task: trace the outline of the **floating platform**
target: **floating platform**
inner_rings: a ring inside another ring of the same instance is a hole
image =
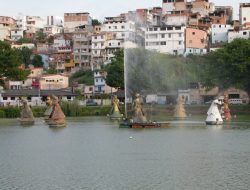
[[[206,121],[206,123],[205,121],[206,125],[222,125],[223,123],[223,121]]]
[[[153,122],[147,123],[132,123],[127,121],[123,121],[122,124],[121,122],[119,127],[122,128],[159,128],[168,125],[167,123],[162,124]]]

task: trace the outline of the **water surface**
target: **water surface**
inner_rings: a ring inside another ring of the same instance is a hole
[[[65,190],[91,189],[109,190],[174,190],[207,190],[250,190],[250,122],[235,122],[221,126],[205,126],[203,120],[171,121],[169,128],[157,129],[119,129],[117,123],[111,122],[106,117],[90,117],[88,118],[68,118],[68,127],[60,129],[52,129],[45,125],[41,119],[37,119],[35,125],[31,127],[21,127],[16,120],[0,120],[0,190],[11,190]]]

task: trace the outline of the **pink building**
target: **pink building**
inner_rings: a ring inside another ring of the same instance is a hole
[[[202,54],[207,53],[208,43],[208,36],[207,31],[202,30],[195,28],[186,28],[186,55],[189,54]]]

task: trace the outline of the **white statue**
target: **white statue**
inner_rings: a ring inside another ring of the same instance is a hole
[[[223,123],[223,120],[219,110],[218,105],[219,105],[223,104],[217,99],[213,101],[207,113],[206,124],[209,125],[219,125]]]

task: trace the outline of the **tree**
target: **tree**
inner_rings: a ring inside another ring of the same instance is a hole
[[[32,50],[26,47],[23,47],[20,51],[20,53],[22,57],[23,63],[24,63],[26,67],[31,64],[31,60]]]
[[[21,39],[17,40],[17,43],[31,43],[31,40],[26,38],[19,38]]]
[[[45,43],[46,41],[46,33],[45,35],[42,31],[38,31],[37,33],[36,31],[36,40],[40,43]]]
[[[103,69],[107,72],[106,83],[108,85],[115,88],[119,88],[124,89],[124,51],[122,48],[121,50],[117,50],[114,54],[115,54],[114,58],[112,59],[110,64],[109,64]]]
[[[75,82],[79,83],[80,84],[93,85],[94,83],[94,76],[92,71],[90,70],[81,70],[77,72],[75,72],[75,73],[71,75],[70,79],[69,79],[71,84]]]
[[[234,86],[241,89],[245,90],[250,94],[250,40],[240,39],[236,39],[230,43],[226,44],[221,48],[216,51],[212,52],[205,56],[205,58],[202,64],[203,66],[203,75],[202,79],[207,86],[218,86],[225,89],[231,86]]]
[[[57,72],[56,67],[53,65],[51,65],[47,71],[47,74],[56,74]]]
[[[35,67],[43,67],[44,63],[42,60],[42,56],[38,55],[35,55],[32,60],[32,65]]]
[[[12,49],[10,45],[8,43],[0,41],[0,81],[2,84],[5,79],[10,80],[26,80],[24,79],[28,76],[29,72],[28,70],[20,69],[20,67],[23,62],[22,57],[20,53],[20,50],[16,49]]]
[[[96,19],[92,19],[92,26],[101,25],[101,22],[98,22],[100,21]]]

